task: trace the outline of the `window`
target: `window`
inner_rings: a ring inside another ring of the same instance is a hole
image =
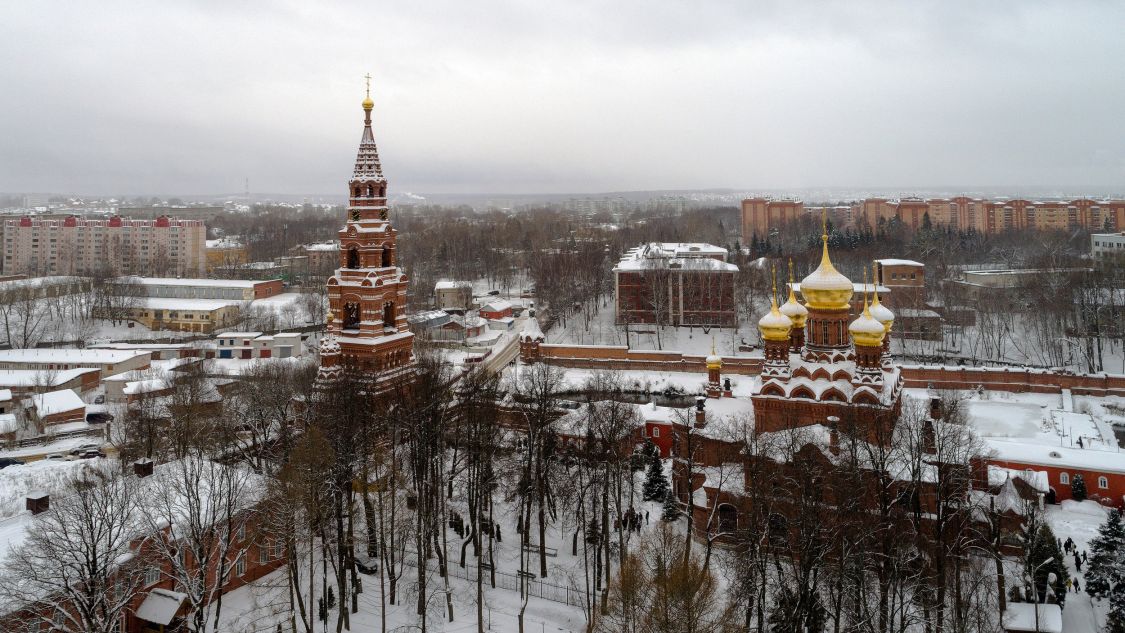
[[[246,569],[245,556],[240,556],[237,560],[234,567],[235,575],[239,577],[245,575]]]
[[[1061,472],[1059,476],[1059,483],[1063,485],[1069,485],[1070,481],[1069,474],[1065,472]]]
[[[284,550],[284,543],[279,539],[273,542],[273,558],[278,559],[282,558]]]
[[[1104,476],[1100,476],[1098,479],[1098,487],[1101,489],[1108,489],[1108,479]]]
[[[245,540],[246,532],[245,523],[243,523],[238,526],[237,533],[237,540],[241,541]]]
[[[268,544],[261,544],[258,549],[259,551],[259,564],[262,565],[266,564],[270,558],[270,550]]]
[[[653,427],[652,432],[652,437],[657,438],[661,437],[660,436],[660,431],[659,427]]]
[[[161,573],[159,567],[151,566],[146,570],[144,583],[146,587],[156,584],[160,581]]]

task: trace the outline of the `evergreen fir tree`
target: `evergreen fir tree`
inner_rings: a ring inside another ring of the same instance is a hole
[[[1099,527],[1098,536],[1090,541],[1088,566],[1085,575],[1087,593],[1094,598],[1112,597],[1114,587],[1118,587],[1117,593],[1125,593],[1125,586],[1120,585],[1125,581],[1125,526],[1122,522],[1122,516],[1120,510],[1112,509],[1104,524]],[[1125,617],[1125,610],[1121,613]]]
[[[664,474],[662,463],[658,456],[650,459],[647,475],[643,488],[643,499],[647,501],[659,501],[665,498],[665,495],[669,489],[668,482]]]
[[[1073,479],[1071,484],[1072,492],[1072,498],[1076,501],[1081,502],[1087,500],[1087,491],[1084,479],[1081,474],[1076,474]]]
[[[1106,628],[1107,633],[1125,633],[1125,584],[1125,580],[1119,580],[1116,591],[1111,592],[1109,603],[1110,607],[1107,617]]]
[[[666,492],[663,505],[662,521],[670,522],[675,522],[681,515],[679,502],[670,488]]]
[[[1028,555],[1026,566],[1029,575],[1034,572],[1033,584],[1036,596],[1039,602],[1056,602],[1062,608],[1066,598],[1066,582],[1069,577],[1065,564],[1064,555],[1052,530],[1048,525],[1042,524],[1035,533]],[[1049,586],[1049,577],[1052,572],[1055,576],[1055,582]],[[1054,594],[1054,600],[1050,600],[1052,589]],[[1044,564],[1050,558],[1051,562]]]

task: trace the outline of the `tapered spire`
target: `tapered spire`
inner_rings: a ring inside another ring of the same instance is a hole
[[[364,127],[351,182],[387,182],[382,172],[379,156],[372,129],[372,111],[374,103],[370,96],[370,74],[364,76],[367,82],[366,97],[362,104],[364,112]]]

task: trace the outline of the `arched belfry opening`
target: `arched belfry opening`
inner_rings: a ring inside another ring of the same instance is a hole
[[[384,304],[383,315],[383,325],[384,329],[396,329],[396,311],[394,302],[389,301]]]
[[[368,184],[366,190],[366,196],[370,198],[374,196],[374,187],[370,184]]]
[[[344,308],[343,323],[343,329],[350,330],[359,329],[360,319],[360,305],[356,302],[350,302],[345,304]]]
[[[392,266],[392,255],[391,250],[388,246],[384,246],[382,250],[381,257],[381,267],[388,267]]]
[[[350,246],[347,252],[347,268],[352,269],[357,269],[360,267],[359,262],[359,254],[358,247],[354,246]]]

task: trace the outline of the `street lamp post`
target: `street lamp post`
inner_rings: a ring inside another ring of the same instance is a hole
[[[1050,557],[1034,567],[1027,579],[1031,588],[1034,593],[1035,600],[1033,602],[1035,629],[1035,633],[1039,633],[1039,614],[1038,605],[1040,604],[1038,590],[1035,579],[1038,571],[1045,566],[1055,561],[1054,558]],[[1047,587],[1048,593],[1051,589],[1051,585],[1057,578],[1056,573],[1050,572],[1047,578]],[[1049,599],[1049,592],[1045,599]]]

